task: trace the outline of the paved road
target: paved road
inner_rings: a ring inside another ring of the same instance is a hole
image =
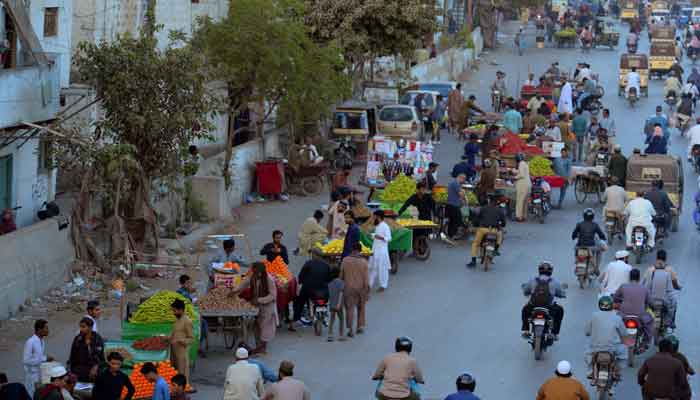
[[[478,377],[478,394],[486,398],[532,399],[539,385],[553,373],[557,360],[570,360],[578,377],[585,376],[583,326],[596,307],[596,289],[578,290],[571,268],[572,246],[570,233],[585,207],[600,207],[592,203],[579,206],[570,196],[562,211],[554,211],[543,225],[533,223],[510,225],[505,244],[493,270],[487,273],[465,269],[467,250],[466,242],[455,248],[436,244],[430,261],[420,262],[410,259],[403,261],[398,275],[391,277],[390,289],[384,293],[374,294],[368,306],[368,329],[366,334],[344,343],[326,343],[307,330],[297,334],[280,333],[265,360],[273,367],[284,358],[297,362],[297,373],[311,388],[315,399],[372,399],[373,387],[370,377],[378,360],[391,350],[395,336],[408,335],[415,340],[414,353],[425,373],[427,384],[424,388],[424,398],[441,399],[453,389],[455,376],[466,370]],[[642,100],[634,110],[630,110],[624,101],[616,96],[618,61],[621,50],[596,50],[584,55],[579,50],[537,49],[530,47],[522,58],[516,55],[506,39],[507,45],[495,52],[483,56],[484,60],[494,60],[497,65],[482,61],[480,69],[465,85],[465,93],[476,94],[481,103],[488,104],[488,88],[498,68],[507,72],[509,88],[515,89],[531,70],[540,73],[553,61],[559,61],[561,66],[572,70],[577,61],[586,60],[600,77],[607,91],[604,102],[611,110],[618,127],[618,141],[628,155],[634,147],[641,146],[643,121],[661,101],[662,82],[655,81],[650,84],[650,98]],[[534,274],[538,261],[544,259],[554,261],[556,278],[571,285],[567,297],[563,302],[566,312],[560,341],[549,350],[542,361],[535,361],[528,344],[519,338],[519,315],[524,299],[518,286]],[[670,263],[679,270],[681,279],[687,289],[681,294],[678,321],[681,347],[691,361],[700,359],[700,347],[694,337],[699,323],[687,310],[697,300],[698,274],[694,273],[699,255],[698,238],[690,219],[691,197],[697,187],[693,173],[686,168],[687,188],[679,232],[666,242],[666,249],[670,251]],[[262,223],[274,214],[280,228],[293,233],[309,212],[288,213],[289,204],[269,204],[259,217],[261,223],[250,228],[260,230],[254,237],[265,234],[278,226]],[[200,361],[201,368],[193,374],[202,393],[219,392],[223,373],[222,356]],[[448,171],[459,156],[462,147],[452,137],[446,137],[437,151],[437,157],[443,164],[442,179],[446,180]],[[624,380],[618,388],[619,399],[640,398],[634,370],[627,368],[624,373]],[[685,154],[685,140],[675,135],[672,140],[672,151],[677,154]],[[311,198],[303,201],[310,209],[317,203]],[[647,52],[648,44],[644,37],[639,50]],[[608,262],[619,244],[603,257]],[[302,210],[304,205],[295,200],[294,210]],[[697,381],[693,378],[692,387],[698,391]],[[209,388],[206,382],[219,386]],[[625,33],[619,42],[625,43]]]
[[[561,211],[552,211],[545,225],[533,223],[510,225],[501,256],[491,272],[467,270],[464,266],[468,256],[467,241],[454,248],[435,243],[430,261],[403,260],[399,275],[392,276],[389,291],[373,295],[368,305],[368,328],[366,333],[348,342],[327,343],[307,329],[294,333],[280,331],[263,360],[274,369],[283,358],[293,360],[297,365],[296,373],[312,390],[314,399],[352,400],[372,398],[374,386],[370,377],[379,359],[392,350],[394,337],[407,334],[415,340],[414,353],[423,369],[427,383],[423,390],[424,399],[440,399],[453,390],[455,377],[466,370],[477,377],[477,394],[488,399],[532,399],[541,383],[550,376],[560,359],[571,360],[577,377],[585,376],[583,326],[596,307],[596,289],[577,289],[571,267],[572,245],[570,233],[584,208],[595,204],[579,205],[570,197]],[[604,99],[618,125],[618,140],[626,154],[642,144],[641,128],[644,120],[661,101],[662,82],[651,82],[649,99],[643,99],[633,111],[616,95],[617,67],[620,50],[595,50],[585,55],[576,50],[540,49],[528,48],[524,56],[515,55],[509,38],[499,51],[484,55],[480,69],[465,84],[465,93],[475,93],[483,104],[488,104],[488,88],[498,68],[507,71],[509,87],[513,91],[529,70],[541,73],[553,60],[572,70],[577,61],[586,60],[601,78],[608,92]],[[520,309],[525,300],[520,291],[520,284],[534,275],[538,261],[545,259],[554,261],[556,278],[569,284],[568,298],[563,301],[566,312],[560,341],[549,350],[542,361],[535,361],[528,344],[519,337]],[[700,359],[700,345],[694,336],[700,323],[688,310],[699,298],[694,288],[700,287],[700,274],[695,273],[700,253],[697,234],[691,222],[691,197],[696,188],[694,174],[686,168],[687,188],[679,232],[666,242],[671,264],[678,269],[686,290],[681,294],[678,320],[681,348],[692,362]],[[320,198],[293,199],[290,203],[269,203],[243,208],[241,223],[256,248],[267,241],[273,228],[288,232],[285,241],[290,248],[294,248],[295,234],[305,218],[326,199]],[[198,362],[192,377],[199,392],[194,398],[220,399],[226,366],[231,362],[232,354],[220,348]],[[461,153],[461,145],[446,135],[435,156],[443,163],[441,177],[445,182],[449,170]],[[627,368],[618,391],[620,399],[639,399],[634,370]],[[672,150],[677,154],[685,154],[685,140],[673,135]],[[100,326],[116,332],[117,323],[104,321]],[[60,351],[59,338],[50,338],[49,347]],[[297,271],[303,260],[294,256],[292,264]],[[619,244],[604,256],[604,262],[609,260]],[[639,50],[646,51],[648,44],[644,37]],[[20,357],[16,348],[11,353],[12,360]],[[692,379],[692,388],[698,392],[697,379]],[[21,378],[21,370],[11,374]],[[58,336],[70,337],[69,331]],[[494,60],[498,65],[492,65],[486,60]]]

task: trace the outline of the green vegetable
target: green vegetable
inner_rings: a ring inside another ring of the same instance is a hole
[[[551,176],[555,174],[551,167],[551,161],[545,157],[539,156],[534,156],[528,163],[529,168],[531,176],[537,177],[546,176]]]

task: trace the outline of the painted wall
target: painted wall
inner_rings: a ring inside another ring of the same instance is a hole
[[[0,319],[10,318],[27,299],[34,299],[54,287],[62,285],[67,274],[67,269],[74,259],[74,251],[69,235],[70,229],[58,230],[58,222],[54,219],[49,219],[0,237],[0,298]]]
[[[30,4],[30,17],[35,31],[41,43],[44,52],[55,54],[55,62],[59,69],[60,83],[60,87],[69,87],[70,81],[72,32],[73,14],[73,0],[45,0],[41,1],[33,0]],[[58,35],[51,37],[44,37],[44,9],[48,7],[58,7]]]
[[[483,40],[480,29],[477,27],[472,33],[472,39],[474,43],[474,49],[458,48],[453,48],[439,54],[437,57],[418,64],[411,68],[411,76],[417,81],[455,81],[459,79],[460,75],[468,71],[475,59],[480,54],[483,49]]]
[[[54,118],[59,108],[60,84],[60,71],[58,65],[44,67],[34,66],[11,69],[0,69],[0,128],[18,126],[22,121],[31,122],[47,121]]]

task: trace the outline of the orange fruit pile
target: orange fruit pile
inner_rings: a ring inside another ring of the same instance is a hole
[[[146,378],[140,371],[144,363],[139,363],[134,365],[132,373],[129,378],[135,389],[134,399],[139,399],[150,398],[153,396],[155,383],[149,382]],[[178,372],[171,364],[170,361],[165,361],[157,363],[157,371],[159,376],[160,376],[169,384],[171,393],[174,389],[171,380]],[[123,388],[121,399],[125,399],[127,392],[126,388]],[[186,389],[189,393],[192,389],[188,382]]]
[[[263,262],[265,265],[268,273],[270,273],[280,278],[280,280],[284,281],[285,283],[293,279],[293,275],[292,275],[282,257],[278,256],[270,263],[266,258]]]

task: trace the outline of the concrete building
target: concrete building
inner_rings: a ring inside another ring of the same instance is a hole
[[[61,89],[69,86],[70,73],[73,0],[0,0],[0,209],[15,208],[16,231],[0,236],[0,310],[0,318],[9,317],[24,302],[63,282],[68,264],[73,260],[74,254],[66,225],[55,219],[39,221],[36,215],[45,202],[55,199],[56,173],[48,156],[50,142],[45,140],[46,126],[57,119],[61,103]]]

